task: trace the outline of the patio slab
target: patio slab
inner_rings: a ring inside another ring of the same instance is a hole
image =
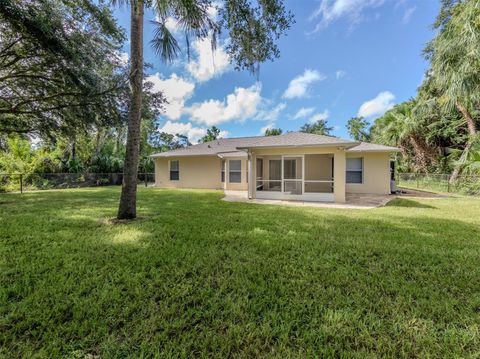
[[[292,206],[299,206],[321,208],[334,208],[357,209],[371,209],[383,206],[396,197],[395,195],[385,195],[363,194],[346,194],[346,203],[318,202],[299,201],[254,199],[248,199],[248,195],[246,191],[225,191],[225,197],[221,199],[228,202],[236,202],[275,205]]]

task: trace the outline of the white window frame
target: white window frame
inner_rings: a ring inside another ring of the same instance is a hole
[[[229,160],[228,181],[228,183],[242,183],[242,160]],[[240,181],[238,182],[232,182],[230,178],[230,176],[231,172],[240,173]],[[231,163],[232,161],[236,161],[240,162],[240,169],[238,170],[232,170],[231,167]]]
[[[345,174],[346,184],[351,185],[363,185],[364,183],[364,158],[362,157],[353,157],[349,158],[346,158],[346,170]],[[347,173],[350,172],[360,172],[361,174],[361,182],[348,182],[347,179]],[[360,159],[361,161],[361,168],[360,170],[356,169],[350,170],[348,168],[348,160],[351,159]]]

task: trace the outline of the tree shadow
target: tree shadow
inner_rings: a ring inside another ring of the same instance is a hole
[[[422,203],[419,202],[414,200],[401,198],[397,198],[385,204],[388,207],[408,207],[413,208],[432,209],[436,209],[437,207],[428,204]]]

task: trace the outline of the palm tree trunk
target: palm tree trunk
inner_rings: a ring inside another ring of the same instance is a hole
[[[131,32],[130,36],[131,44],[131,61],[130,78],[131,96],[128,117],[128,127],[123,179],[122,186],[122,190],[117,217],[119,219],[132,219],[136,217],[136,202],[137,180],[139,156],[140,131],[141,121],[142,93],[143,71],[143,19],[144,13],[143,0],[131,1]]]
[[[455,105],[458,111],[461,112],[465,119],[467,123],[468,133],[472,136],[476,135],[476,126],[475,121],[467,109],[458,101],[456,101]]]
[[[461,112],[467,123],[467,127],[471,138],[468,140],[466,145],[463,151],[462,156],[464,156],[470,149],[472,145],[472,140],[477,133],[475,121],[467,109],[458,101],[456,100],[455,105],[458,111]],[[449,181],[450,183],[454,183],[457,179],[460,173],[461,169],[461,165],[457,165],[451,175]]]

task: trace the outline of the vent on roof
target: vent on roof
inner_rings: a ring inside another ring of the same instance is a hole
[[[211,148],[210,144],[209,143],[207,147],[210,148]]]

